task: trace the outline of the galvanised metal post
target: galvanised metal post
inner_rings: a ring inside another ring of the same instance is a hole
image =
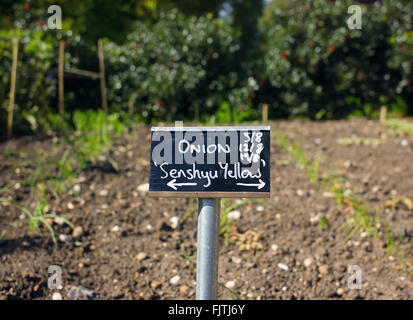
[[[196,287],[196,300],[213,300],[217,299],[218,263],[218,240],[220,211],[220,199],[203,199],[199,199],[198,217],[197,264]]]

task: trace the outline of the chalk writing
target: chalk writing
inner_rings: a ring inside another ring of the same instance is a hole
[[[240,193],[247,197],[250,192],[254,196],[268,196],[270,191],[270,131],[269,127],[203,127],[199,128],[191,127],[179,129],[156,127],[152,128],[151,155],[150,192],[159,196],[172,193],[178,196],[193,196],[197,193],[214,196],[219,193],[223,193],[227,196],[236,196]]]

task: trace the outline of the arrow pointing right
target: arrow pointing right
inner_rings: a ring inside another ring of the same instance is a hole
[[[243,183],[237,183],[237,185],[248,186],[255,186],[259,189],[261,189],[265,186],[265,182],[263,182],[260,178],[259,181],[260,183],[251,184]]]

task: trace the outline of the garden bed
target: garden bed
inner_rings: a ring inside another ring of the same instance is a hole
[[[271,165],[271,199],[256,202],[228,200],[222,202],[222,212],[239,211],[228,215],[236,219],[225,225],[224,236],[220,237],[219,274],[219,298],[232,299],[407,299],[413,296],[413,284],[408,265],[411,261],[406,252],[404,261],[400,259],[400,249],[389,255],[384,231],[378,230],[376,239],[359,229],[349,239],[349,231],[342,226],[351,218],[351,205],[338,205],[328,185],[322,181],[333,169],[340,173],[347,189],[365,202],[369,213],[377,208],[391,230],[404,233],[404,248],[410,248],[413,231],[413,212],[401,203],[391,207],[387,202],[396,196],[412,196],[413,170],[413,137],[406,135],[396,135],[392,129],[367,120],[317,122],[271,122],[272,129],[283,132],[288,137],[302,142],[303,150],[310,158],[320,154],[323,160],[318,178],[311,183],[306,172],[293,156],[281,148],[276,138],[272,136]],[[13,227],[0,242],[0,299],[50,299],[54,291],[48,288],[48,266],[61,265],[63,280],[62,297],[66,299],[71,286],[83,286],[94,291],[96,299],[195,299],[196,240],[197,231],[196,202],[189,199],[150,198],[145,191],[149,173],[149,127],[140,127],[114,140],[113,158],[119,167],[119,173],[98,165],[82,170],[75,179],[69,189],[58,197],[49,196],[49,210],[73,223],[75,228],[51,220],[58,242],[57,248],[45,228],[40,236],[27,232],[27,225]],[[0,187],[21,179],[24,167],[36,166],[30,152],[54,153],[57,147],[52,137],[38,138],[24,137],[3,143],[0,147]],[[0,225],[2,229],[19,220],[22,213],[17,206],[1,202]],[[362,290],[348,288],[348,267],[356,264],[362,269]],[[23,185],[8,189],[1,195],[15,199],[30,207],[27,187]],[[376,147],[346,139],[353,136],[380,140]],[[174,217],[178,217],[183,222],[176,226]],[[407,146],[401,146],[402,140],[407,140]]]

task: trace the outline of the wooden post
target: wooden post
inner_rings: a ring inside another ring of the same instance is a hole
[[[387,112],[387,107],[383,105],[382,107],[381,105],[380,112],[380,116],[379,120],[381,124],[382,123],[386,120]]]
[[[128,111],[129,115],[131,118],[132,119],[134,112],[134,98],[132,97],[131,96],[128,102]]]
[[[59,105],[59,113],[62,119],[63,122],[64,118],[64,41],[59,41],[59,54],[58,75],[58,85]]]
[[[102,101],[102,106],[105,113],[107,113],[107,101],[106,92],[105,73],[104,61],[103,46],[102,41],[100,38],[98,41],[98,54],[99,58],[100,78],[101,93]]]
[[[268,104],[263,104],[262,111],[262,120],[263,124],[267,124],[268,122]]]
[[[15,97],[15,93],[16,75],[17,69],[18,47],[18,39],[16,38],[14,39],[13,40],[13,55],[12,66],[11,79],[10,94],[10,98],[8,114],[7,133],[7,137],[10,138],[12,134],[13,118],[14,101]]]

